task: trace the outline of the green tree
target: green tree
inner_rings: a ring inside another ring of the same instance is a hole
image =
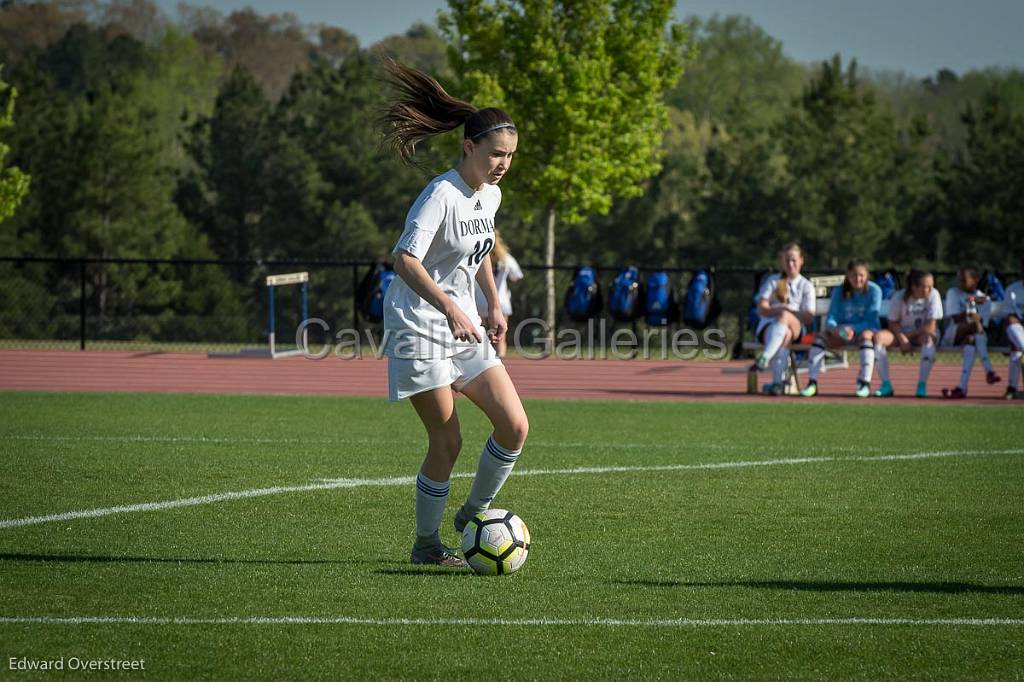
[[[785,56],[781,42],[770,36],[748,17],[732,15],[723,18],[716,14],[706,20],[688,16],[686,23],[691,40],[697,49],[697,57],[689,64],[678,84],[666,93],[668,103],[680,109],[692,112],[698,121],[710,121],[717,124],[730,124],[734,114],[741,114],[744,119],[762,126],[778,120],[788,108],[791,99],[799,95],[806,80],[806,71],[802,66]]]
[[[815,258],[815,265],[838,267],[854,256],[870,258],[876,254],[889,233],[905,224],[912,203],[900,195],[901,163],[917,163],[913,155],[901,162],[900,155],[906,149],[891,113],[877,101],[876,93],[858,80],[855,60],[844,70],[839,55],[822,64],[817,77],[806,87],[799,103],[778,128],[791,179],[790,238],[800,241]]]
[[[562,238],[575,246],[573,255],[581,262],[589,262],[609,266],[628,263],[678,265],[703,257],[709,237],[696,220],[705,197],[709,178],[705,158],[708,148],[716,138],[715,127],[706,121],[698,123],[691,112],[669,107],[670,126],[663,139],[662,170],[643,184],[643,194],[637,197],[617,198],[607,216],[593,215],[586,222],[563,227]],[[622,239],[623,231],[628,231],[630,239]]]
[[[988,68],[959,75],[947,69],[943,69],[923,80],[910,77],[901,73],[872,73],[865,78],[890,105],[901,127],[912,127],[914,118],[924,118],[931,132],[928,144],[945,154],[950,159],[963,152],[967,139],[967,131],[962,115],[968,106],[979,107],[986,94],[993,88],[1000,88],[1005,108],[1011,112],[1024,114],[1024,71],[1017,69]]]
[[[196,121],[212,112],[223,73],[223,63],[219,56],[203,49],[195,39],[172,26],[161,33],[161,37],[146,49],[151,58],[147,68],[133,72],[129,78],[129,86],[140,100],[146,101],[149,109],[157,119],[153,125],[153,132],[159,136],[157,146],[163,158],[161,163],[182,173],[193,165],[184,144],[189,129]]]
[[[30,181],[30,177],[16,167],[10,167],[4,168],[4,161],[10,150],[9,146],[0,141],[0,222],[10,217],[28,191]],[[0,78],[0,126],[0,132],[14,126],[14,109],[17,96],[17,89],[11,87]]]
[[[296,77],[279,104],[274,117],[279,134],[290,140],[287,153],[280,142],[275,158],[292,157],[291,170],[271,169],[279,179],[274,182],[273,227],[285,229],[293,236],[288,241],[291,247],[334,257],[386,259],[402,225],[410,202],[423,185],[422,171],[404,166],[395,158],[381,154],[378,134],[366,121],[372,121],[384,105],[384,93],[380,87],[378,65],[371,51],[360,51],[335,67],[318,59],[308,71]],[[426,165],[439,171],[452,160],[443,158],[444,141],[423,145],[419,152]],[[325,229],[338,236],[337,215],[353,215],[358,228],[344,229],[351,237],[342,251],[337,237],[324,244]],[[451,145],[451,156],[455,158],[455,145]]]
[[[242,67],[251,74],[271,101],[276,101],[287,88],[293,76],[307,68],[315,47],[308,37],[309,30],[299,22],[296,16],[290,13],[262,16],[249,7],[231,13],[226,18],[217,11],[181,4],[179,10],[186,28],[200,44],[222,56],[229,70]],[[326,50],[331,53],[338,46],[339,34],[328,32]]]
[[[952,163],[945,191],[949,214],[950,242],[948,259],[957,265],[972,264],[999,268],[1016,269],[1024,249],[1024,198],[1019,190],[1024,184],[1024,114],[1014,111],[1011,94],[996,85],[983,97],[979,107],[968,107],[963,116],[967,137],[965,149]]]
[[[265,175],[269,152],[271,106],[253,77],[243,66],[234,68],[220,90],[210,116],[200,118],[193,127],[188,147],[197,169],[186,177],[178,188],[178,202],[186,216],[200,226],[209,237],[213,248],[223,259],[246,260],[257,256],[266,204]]]
[[[715,126],[705,157],[708,179],[706,194],[700,207],[697,221],[703,238],[691,243],[692,252],[710,262],[738,263],[744,265],[773,266],[775,248],[789,230],[794,179],[774,126],[768,127],[737,110],[732,117],[732,127]]]
[[[34,306],[42,304],[48,298],[45,291],[28,276],[17,270],[13,264],[0,264],[0,287],[5,293],[5,304],[0,311],[0,337],[11,337],[19,322],[27,317]],[[4,167],[4,162],[10,150],[8,145],[0,140],[0,255],[14,255],[18,248],[17,229],[3,225],[12,216],[29,189],[30,177],[14,166]],[[13,127],[14,111],[17,89],[0,80],[0,132]]]
[[[685,28],[670,23],[674,3],[664,0],[639,3],[622,0],[535,0],[484,2],[480,0],[449,0],[450,12],[442,21],[442,30],[451,44],[449,56],[461,81],[458,93],[482,105],[504,107],[516,121],[522,141],[509,191],[519,205],[539,208],[545,223],[545,265],[554,265],[556,244],[555,229],[557,217],[570,224],[581,221],[589,213],[607,213],[615,196],[635,196],[642,193],[641,183],[659,170],[662,136],[669,123],[663,93],[678,81],[685,59]],[[547,270],[546,319],[552,331],[555,320],[554,271]]]

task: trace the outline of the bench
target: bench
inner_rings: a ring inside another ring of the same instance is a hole
[[[828,314],[831,298],[816,298],[816,311],[815,316],[819,321],[819,327],[823,327]],[[991,317],[995,319],[1001,317],[1003,313],[1003,302],[993,302]],[[1009,346],[989,346],[989,353],[1008,354],[1012,351]],[[760,350],[764,345],[756,341],[749,341],[742,344],[743,350]],[[794,351],[806,351],[810,349],[810,344],[802,343],[794,343],[789,348]],[[829,350],[854,351],[858,350],[856,343],[849,343],[842,346],[833,348]],[[943,352],[960,352],[960,346],[940,346],[936,351]],[[880,316],[884,318],[887,314],[889,301],[882,301]]]
[[[828,294],[829,288],[841,285],[844,279],[843,275],[809,278],[814,287],[817,295],[815,318],[818,322],[818,329],[823,328],[830,308],[831,298]],[[831,369],[844,369],[849,367],[848,352],[860,350],[854,341],[844,345],[830,348],[822,372]],[[1005,302],[993,300],[991,310],[991,320],[1003,317]],[[763,349],[764,345],[757,341],[747,341],[742,343],[743,351],[758,351]],[[1008,346],[989,346],[989,353],[1009,355],[1012,349]],[[803,373],[807,371],[806,366],[797,366],[791,353],[789,374]],[[793,343],[790,347],[790,351],[805,352],[810,350],[812,344],[804,343]],[[937,352],[960,352],[960,346],[939,346]],[[879,316],[885,318],[888,312],[889,301],[883,299]],[[746,373],[751,370],[741,368],[726,368],[725,373]],[[787,376],[787,385],[791,382]]]

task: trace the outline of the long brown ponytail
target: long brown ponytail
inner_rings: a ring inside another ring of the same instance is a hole
[[[491,108],[477,110],[473,105],[449,95],[435,79],[420,71],[387,57],[382,60],[388,79],[399,95],[389,103],[377,121],[383,132],[382,144],[396,152],[404,162],[412,164],[417,143],[431,136],[453,130],[461,125],[465,127],[464,138],[475,140],[497,130],[510,129],[514,134],[516,130],[510,116],[499,109]]]

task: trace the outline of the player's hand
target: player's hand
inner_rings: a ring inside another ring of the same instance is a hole
[[[492,307],[489,311],[486,323],[488,338],[492,343],[496,343],[506,336],[507,332],[507,320],[503,312],[500,307]]]
[[[912,348],[909,340],[906,335],[901,334],[898,340],[901,352],[905,354],[911,352]]]
[[[448,325],[456,341],[461,341],[465,342],[474,341],[479,344],[482,340],[480,333],[469,318],[458,306],[453,303],[449,308],[446,314]]]

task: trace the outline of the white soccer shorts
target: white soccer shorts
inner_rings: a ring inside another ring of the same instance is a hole
[[[490,343],[485,339],[481,343],[468,346],[460,343],[457,347],[457,352],[451,357],[440,359],[409,359],[388,357],[388,384],[390,401],[397,401],[418,393],[449,385],[456,390],[460,390],[486,370],[503,364]]]

